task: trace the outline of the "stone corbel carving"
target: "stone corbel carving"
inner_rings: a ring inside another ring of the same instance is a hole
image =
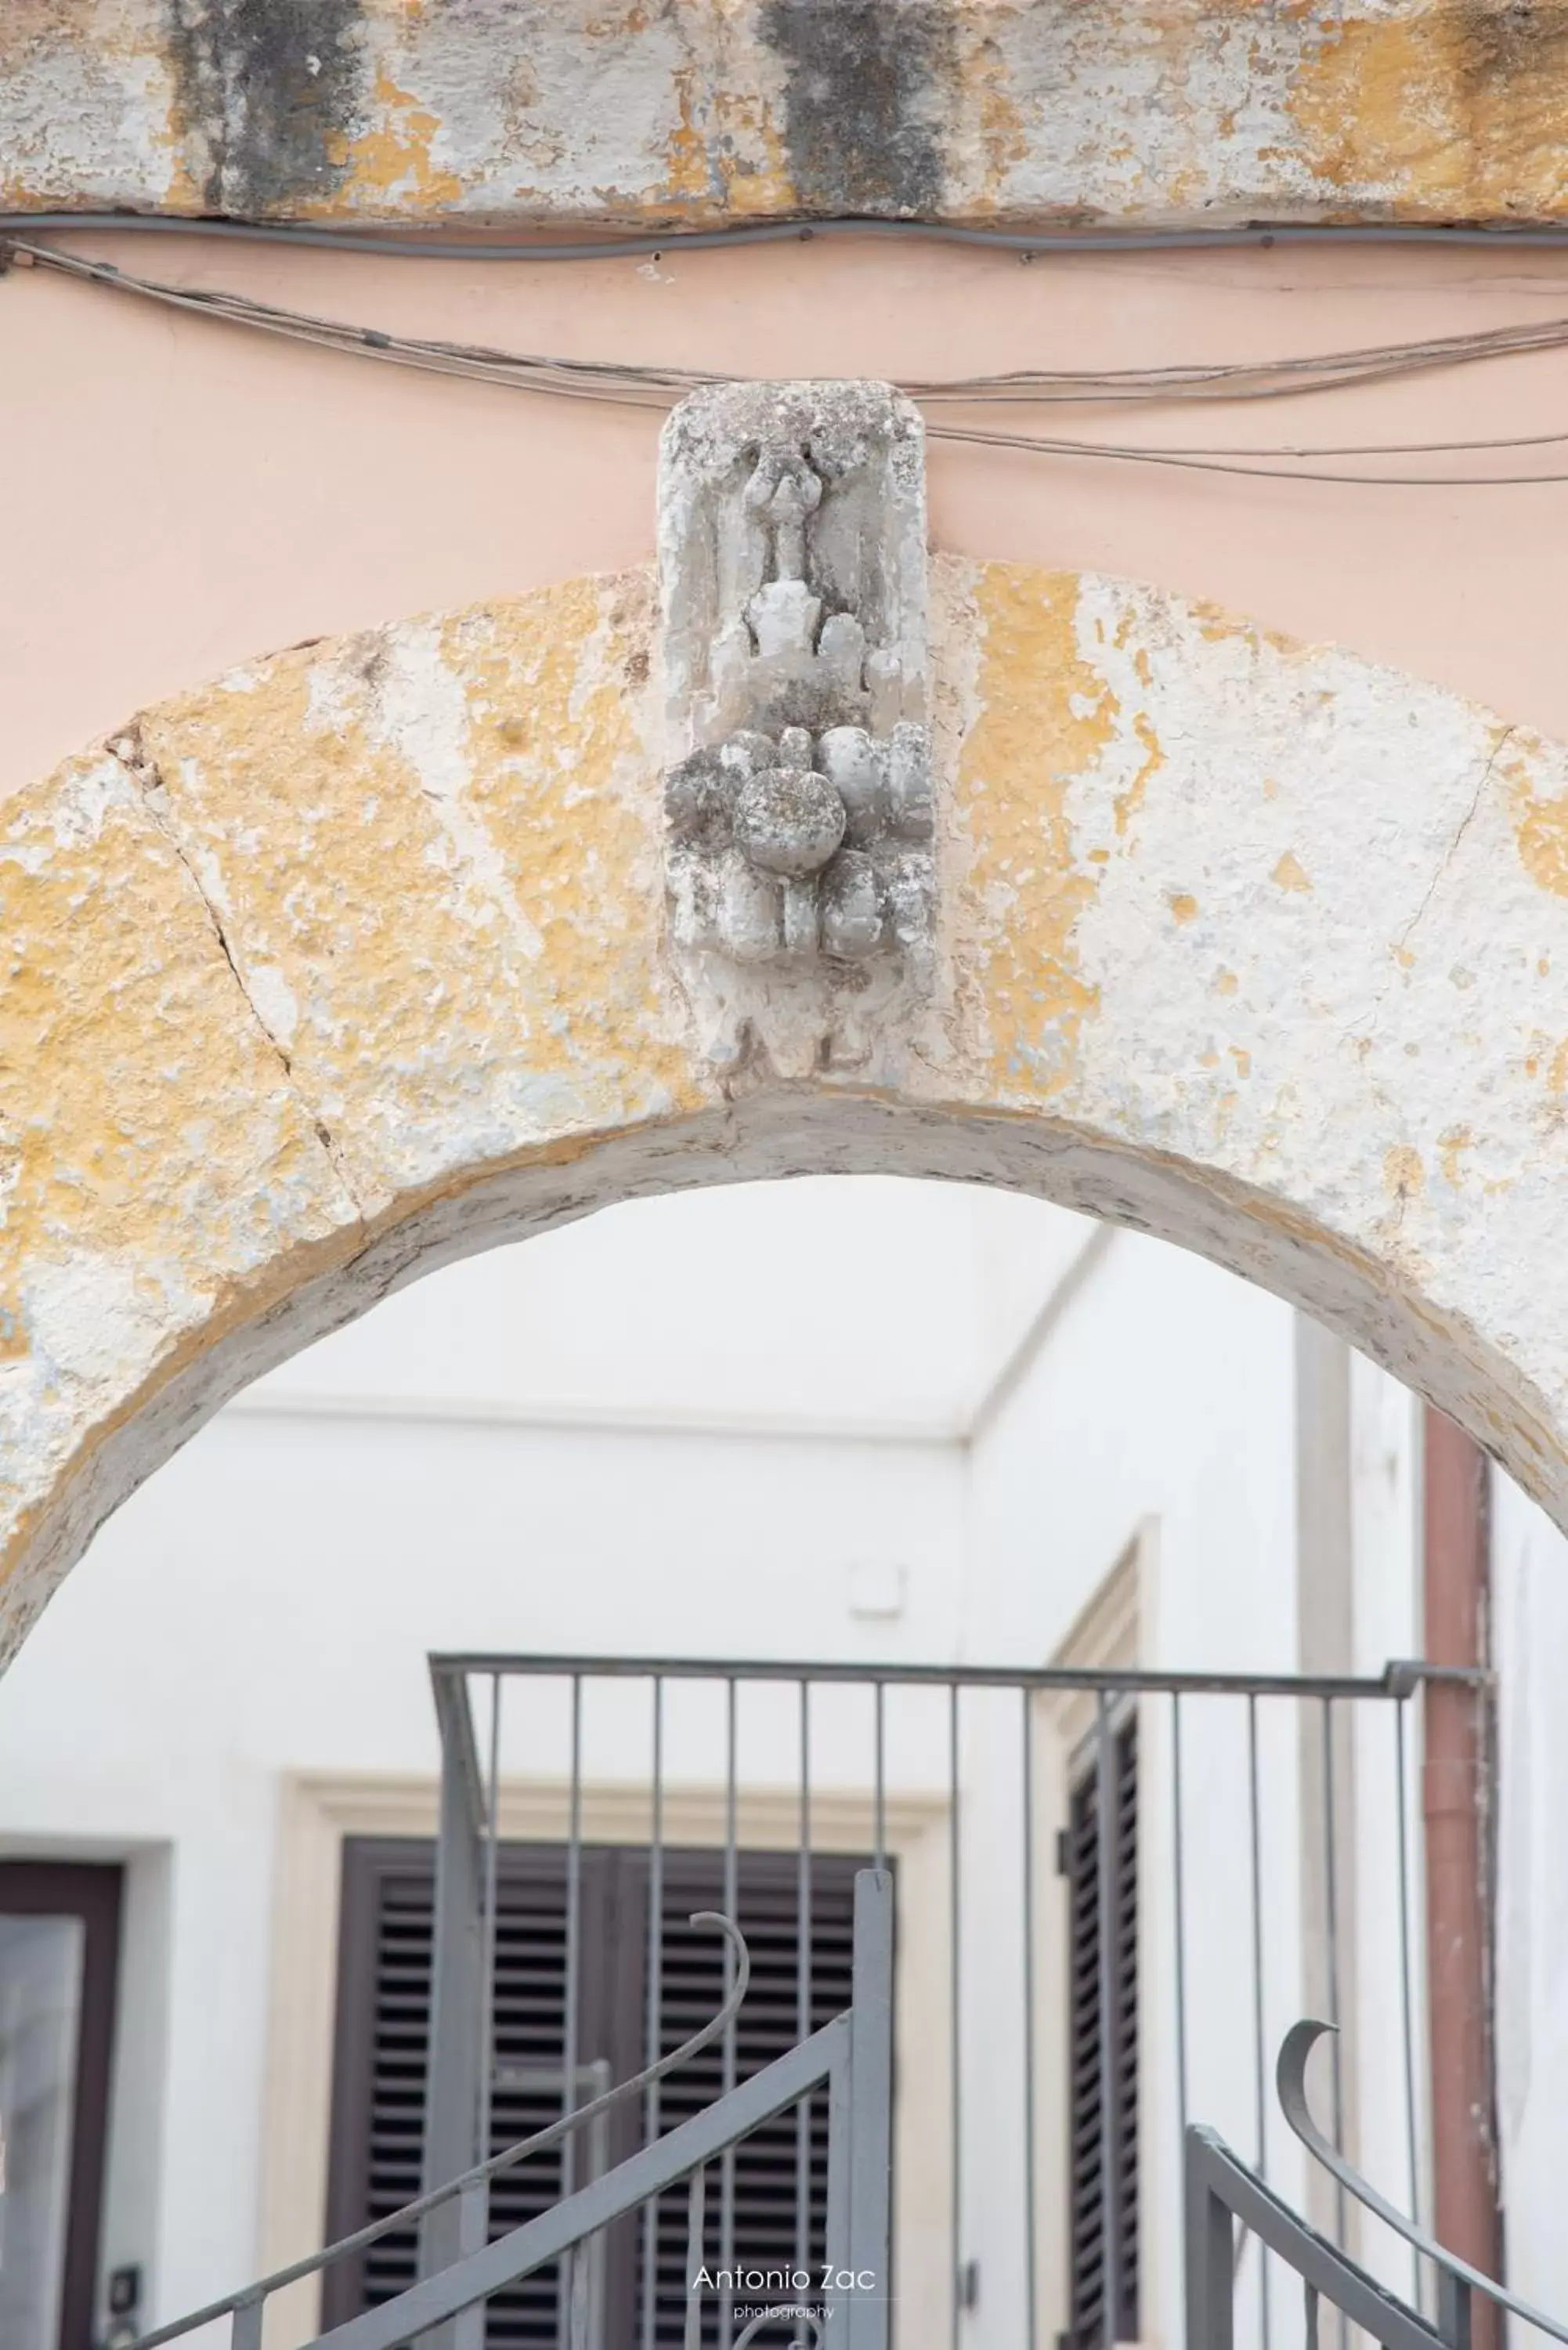
[[[666,787],[668,872],[674,945],[714,1058],[732,1065],[762,1055],[780,1076],[823,1066],[867,1067],[888,1023],[929,987],[932,957],[933,850],[927,691],[924,446],[919,413],[889,387],[869,381],[717,386],[692,394],[673,411],[662,437],[659,526],[669,763]]]

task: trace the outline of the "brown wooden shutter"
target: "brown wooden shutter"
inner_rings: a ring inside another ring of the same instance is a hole
[[[427,1841],[349,1840],[345,1849],[327,2228],[335,2238],[395,2209],[419,2192],[433,1945],[434,1846]],[[561,2067],[566,2029],[566,1859],[560,1846],[503,1846],[498,1861],[495,2019],[492,2147],[496,2152],[556,2117],[560,2092],[505,2086],[508,2072]],[[646,2063],[649,1853],[585,1846],[580,1857],[578,2057],[621,2080]],[[740,1922],[752,1950],[753,1981],[738,2032],[736,2079],[744,2079],[794,2044],[797,2033],[797,1861],[794,1854],[742,1853],[737,1858]],[[691,1910],[723,1908],[723,1853],[685,1849],[664,1854],[660,1926],[661,2050],[670,2051],[716,2012],[725,1993],[722,1939],[689,1925]],[[796,2241],[796,2121],[792,2111],[756,2134],[736,2153],[734,2257],[751,2265],[793,2265]],[[811,1866],[812,2029],[849,2005],[854,1857],[816,1855]],[[335,2324],[389,2298],[415,2279],[418,2242],[409,2229],[330,2272],[324,2291],[323,2323]],[[557,2279],[552,2267],[493,2300],[487,2330],[488,2350],[556,2350]],[[655,2344],[680,2350],[686,2314],[686,2200],[680,2191],[661,2200],[656,2259]],[[606,2344],[630,2350],[642,2340],[641,2220],[610,2230],[605,2272]],[[560,2154],[552,2148],[496,2182],[492,2231],[514,2228],[561,2193]],[[661,2133],[722,2094],[724,2057],[715,2045],[661,2085]],[[809,2193],[811,2256],[821,2262],[826,2215],[827,2100],[812,2101]],[[613,2163],[641,2141],[640,2100],[616,2117],[603,2158]],[[715,2165],[709,2184],[709,2265],[719,2266],[720,2176]],[[705,2339],[713,2339],[718,2311],[709,2300]]]
[[[794,1854],[745,1853],[738,1857],[739,1920],[753,1958],[751,1983],[737,2033],[736,2078],[742,2081],[786,2052],[798,2039],[798,1866]],[[723,1855],[705,1850],[666,1856],[662,1909],[663,2046],[670,2050],[718,2008],[724,1995],[724,1958],[719,1937],[693,1931],[686,1922],[694,1908],[723,1908]],[[793,2269],[797,2243],[797,2119],[794,2107],[752,2135],[735,2153],[733,2258],[750,2267]],[[811,1865],[811,2030],[850,2006],[854,1874],[867,1860],[818,1854]],[[661,2199],[657,2236],[656,2350],[680,2350],[686,2314],[687,2216],[684,2190]],[[665,2130],[717,2098],[723,2089],[723,2049],[716,2043],[663,2085],[660,2127]],[[828,2102],[825,2092],[813,2098],[810,2114],[808,2251],[819,2270],[825,2256]],[[709,2173],[706,2206],[706,2262],[712,2272],[721,2266],[721,2172],[716,2164]],[[704,2343],[717,2341],[719,2312],[710,2295],[704,2300]]]
[[[1102,1804],[1097,1740],[1087,1745],[1084,1766],[1071,1782],[1065,1847],[1069,1926],[1069,2341],[1075,2350],[1096,2350],[1107,2340],[1107,2178],[1114,2179],[1116,2293],[1114,2340],[1129,2343],[1137,2337],[1139,2297],[1137,1953],[1137,1754],[1136,1714],[1128,1714],[1113,1733],[1114,1802]],[[1102,2028],[1100,1840],[1107,1829],[1113,1838],[1110,1946],[1113,1994],[1109,2033]]]

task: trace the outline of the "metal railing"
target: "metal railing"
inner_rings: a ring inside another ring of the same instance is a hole
[[[1235,2225],[1255,2237],[1302,2279],[1306,2350],[1318,2350],[1321,2304],[1325,2302],[1385,2350],[1471,2350],[1473,2300],[1477,2294],[1559,2343],[1568,2343],[1568,2326],[1526,2302],[1442,2246],[1388,2201],[1334,2147],[1313,2118],[1305,2085],[1306,2056],[1330,2025],[1308,2019],[1292,2028],[1281,2048],[1275,2074],[1280,2106],[1289,2126],[1314,2160],[1358,2203],[1405,2241],[1418,2261],[1429,2263],[1437,2280],[1435,2320],[1404,2300],[1292,2210],[1210,2128],[1193,2125],[1187,2133],[1185,2176],[1186,2238],[1186,2350],[1234,2350]]]
[[[891,2082],[892,1889],[886,1873],[861,1871],[855,1887],[853,1994],[850,2008],[750,2079],[523,2226],[487,2242],[487,2199],[493,2179],[674,2072],[732,2023],[744,2002],[751,1970],[744,1940],[729,1919],[701,1912],[691,1921],[720,1927],[736,1960],[735,1987],[716,2016],[679,2050],[523,2142],[319,2252],[143,2337],[138,2350],[154,2350],[228,2316],[231,2350],[259,2350],[267,2297],[351,2254],[394,2228],[456,2206],[468,2221],[459,2255],[397,2295],[319,2335],[309,2350],[402,2350],[411,2343],[458,2350],[483,2340],[483,2305],[497,2293],[543,2267],[566,2258],[577,2280],[590,2273],[583,2254],[607,2228],[683,2180],[688,2182],[690,2237],[698,2272],[690,2280],[686,2338],[692,2350],[701,2338],[703,2303],[700,2267],[707,2169],[754,2130],[821,2085],[828,2091],[827,2262],[785,2303],[756,2314],[742,2339],[752,2339],[768,2324],[788,2324],[824,2350],[887,2350]],[[590,2328],[587,2291],[568,2291],[570,2350],[586,2350]]]
[[[267,2297],[418,2223],[418,2278],[317,2337],[335,2350],[483,2350],[486,2302],[507,2284],[556,2264],[558,2349],[733,2349],[783,2318],[691,2290],[710,2242],[726,2276],[746,2263],[736,2164],[744,2144],[794,2128],[794,2242],[815,2258],[866,2233],[846,2205],[848,2022],[822,2022],[817,1938],[833,1865],[867,1870],[899,1961],[878,1998],[901,2081],[891,2144],[893,2248],[878,2253],[876,2327],[859,2297],[793,2321],[833,2349],[942,2350],[1065,2338],[1070,2350],[1108,2350],[1133,2332],[1175,2334],[1181,2302],[1137,2315],[1148,2204],[1170,2202],[1178,2244],[1200,2199],[1226,2208],[1226,2313],[1249,2295],[1248,2328],[1268,2350],[1273,2293],[1263,2262],[1237,2259],[1231,2219],[1297,2274],[1309,2244],[1324,2293],[1366,2289],[1431,2341],[1431,2324],[1370,2275],[1355,2213],[1422,2258],[1428,2240],[1366,2188],[1346,2153],[1376,2124],[1381,2176],[1404,2172],[1408,2211],[1420,2210],[1420,1953],[1411,1931],[1423,1853],[1412,1770],[1423,1686],[1478,1676],[1401,1662],[1373,1677],[489,1655],[430,1659],[442,1752],[421,2189],[318,2252],[143,2337],[148,2350],[227,2317],[232,2350],[259,2350]],[[557,2083],[562,2110],[545,2128],[494,2149],[497,2093],[522,2077],[496,2049],[493,2018],[504,1863],[547,1852],[563,1889],[560,2045],[531,2052],[522,2075]],[[585,1873],[608,1846],[635,1851],[645,1901],[640,2066],[613,2088],[579,2102],[606,2063],[583,2012]],[[1338,2026],[1366,2017],[1360,2072],[1334,2036],[1329,2133],[1292,2168],[1267,2101],[1271,2017],[1301,2013],[1306,1991]],[[684,2031],[668,1983],[664,1896],[698,1854],[714,1894],[701,1914],[725,1936],[724,1998],[698,2031]],[[764,2064],[739,2038],[753,1860],[793,1893],[773,1925],[772,2009],[794,2043]],[[559,2202],[493,2240],[492,2184],[549,2148],[562,2149]],[[691,2195],[681,2307],[660,2301],[660,2195],[711,2168]],[[607,2327],[597,2250],[614,2226],[638,2232],[636,2312]],[[1189,2350],[1225,2350],[1217,2269],[1195,2278],[1186,2252]],[[696,2057],[715,2068],[701,2110],[667,2127],[666,2085]],[[609,2168],[592,2133],[640,2102],[642,2145]],[[1133,1866],[1116,1874],[1127,1758],[1136,1753]],[[1188,2129],[1195,2109],[1254,2142],[1246,2163],[1216,2133]],[[1118,2082],[1131,2069],[1130,2151],[1114,2144]],[[857,1889],[853,2014],[866,1979]],[[827,2240],[817,2195],[826,2103]],[[1167,2296],[1179,2294],[1180,2251],[1162,2262]],[[1071,2136],[1085,2095],[1092,2113],[1087,2150]],[[1060,2060],[1069,2012],[1087,2037]],[[1081,1868],[1068,1848],[1081,1829],[1093,1859]]]
[[[1145,2205],[1159,2197],[1162,2165],[1179,2202],[1184,2131],[1194,2109],[1251,2121],[1256,2177],[1289,2188],[1292,2168],[1267,2118],[1270,2019],[1320,2002],[1354,2042],[1358,2004],[1368,2012],[1358,2057],[1333,2043],[1330,2137],[1338,2152],[1373,2134],[1384,2176],[1401,2168],[1410,2210],[1421,2201],[1421,1953],[1412,1931],[1422,1860],[1412,1718],[1428,1682],[1480,1677],[1405,1661],[1375,1677],[1047,1668],[1039,1670],[670,1658],[537,1657],[474,1653],[431,1659],[444,1760],[425,2178],[449,2174],[483,2147],[498,1846],[532,1835],[566,1852],[566,2063],[580,2055],[581,1869],[595,1846],[630,1836],[648,1856],[647,2056],[660,2048],[659,1873],[682,1838],[711,1848],[719,1905],[744,1923],[741,1864],[759,1839],[795,1856],[799,2029],[812,2014],[814,1871],[846,1841],[874,1866],[895,1868],[907,1962],[926,1982],[922,2013],[900,2003],[906,2133],[920,2137],[920,2158],[898,2164],[899,2350],[955,2350],[961,2337],[1036,2349],[1060,2333],[1078,2350],[1164,2328],[1138,2311]],[[1088,1883],[1067,1898],[1057,1879],[1076,1785],[1106,1791]],[[1116,1868],[1118,1733],[1137,1723],[1136,1920]],[[672,2338],[654,2299],[656,2214],[644,2212],[639,2334],[643,2350]],[[1330,2173],[1320,2230],[1350,2255],[1361,2229],[1345,2180]],[[732,2163],[718,2179],[718,2242],[726,2269],[741,2255]],[[1097,1946],[1074,2006],[1064,1940],[1088,1919]],[[1269,2345],[1272,2287],[1261,2266],[1250,2280],[1263,2350]],[[1093,2105],[1088,2147],[1064,2145],[1086,2090]],[[1122,2015],[1129,1931],[1136,1947],[1136,2018]],[[1118,2078],[1140,2076],[1126,2101],[1129,2147],[1116,2138]],[[734,2025],[722,2034],[723,2088],[739,2078]],[[1059,2059],[1069,2006],[1089,2045]],[[716,2350],[739,2350],[729,2311],[721,2309]],[[427,2266],[451,2259],[451,2233],[424,2249]],[[1369,1871],[1383,1889],[1375,1918],[1363,1884]],[[807,2192],[804,2110],[796,2198]]]

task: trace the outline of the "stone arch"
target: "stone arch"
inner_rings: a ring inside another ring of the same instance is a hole
[[[1568,1525],[1568,751],[1336,649],[1304,649],[1127,582],[935,557],[931,575],[939,917],[930,997],[861,1062],[781,1080],[763,1063],[725,1071],[705,1055],[667,937],[652,573],[593,579],[281,653],[156,709],[9,805],[0,850],[0,1473],[5,1639],[12,1647],[103,1516],[244,1381],[431,1265],[622,1197],[697,1182],[818,1170],[888,1170],[1005,1182],[1190,1245],[1315,1313],[1457,1418]],[[720,1268],[732,1311],[744,1312],[744,1268]]]

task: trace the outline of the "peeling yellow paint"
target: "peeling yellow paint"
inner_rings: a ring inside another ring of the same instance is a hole
[[[672,80],[677,117],[667,141],[669,196],[687,202],[700,202],[709,197],[712,190],[707,145],[696,126],[696,99],[701,80],[694,66],[678,69]]]
[[[1139,710],[1133,717],[1133,731],[1145,750],[1146,756],[1132,782],[1114,800],[1115,827],[1118,837],[1125,837],[1133,818],[1141,807],[1149,782],[1164,763],[1164,752],[1147,713]]]
[[[768,104],[760,97],[731,91],[726,95],[723,130],[712,147],[723,189],[725,216],[752,216],[768,220],[800,210],[800,198],[793,178],[786,144]]]
[[[1384,1188],[1389,1196],[1402,1201],[1423,1191],[1425,1187],[1424,1170],[1417,1152],[1408,1145],[1395,1146],[1386,1153],[1383,1163]]]
[[[193,861],[211,872],[233,912],[236,959],[260,1003],[277,997],[295,1007],[295,1024],[279,1036],[297,1083],[320,1104],[357,1194],[373,1214],[407,1185],[405,1138],[447,1128],[455,1140],[468,1104],[483,1128],[484,1091],[522,1051],[545,1122],[558,1130],[689,1097],[683,1055],[651,1046],[648,933],[661,908],[655,789],[630,732],[630,664],[646,661],[650,619],[646,586],[579,580],[444,621],[287,654],[158,712],[144,733]],[[639,1038],[634,1063],[617,1040],[622,1032]]]
[[[958,781],[959,810],[974,845],[968,890],[979,911],[979,972],[991,1040],[991,1064],[999,1087],[1051,1099],[1071,1084],[1083,1025],[1097,1006],[1098,990],[1077,968],[1075,923],[1096,890],[1098,871],[1078,862],[1066,801],[1072,779],[1094,766],[1116,732],[1116,702],[1109,687],[1079,654],[1076,631],[1078,582],[1073,576],[992,565],[978,571],[975,592],[980,666],[976,717],[963,747]]]
[[[972,115],[977,123],[980,185],[976,192],[977,208],[994,216],[1002,205],[1009,171],[1028,159],[1030,140],[1027,119],[1011,91],[1006,60],[998,43],[988,36],[978,38],[960,57],[953,96],[954,108]],[[971,30],[971,23],[960,20],[960,36]]]
[[[1516,839],[1522,864],[1537,886],[1559,897],[1568,898],[1568,795],[1545,799],[1535,795],[1532,773],[1526,763],[1518,762],[1511,773]]]
[[[1568,66],[1568,31],[1558,10],[1495,9],[1472,0],[1459,4],[1342,16],[1324,23],[1319,45],[1294,80],[1291,104],[1309,169],[1361,211],[1380,201],[1388,216],[1407,220],[1549,217],[1562,209],[1568,193],[1568,157],[1562,140],[1562,94]]]
[[[1463,1170],[1459,1162],[1463,1154],[1474,1149],[1474,1139],[1470,1129],[1467,1125],[1459,1124],[1449,1128],[1438,1137],[1438,1145],[1440,1165],[1444,1178],[1450,1185],[1458,1187],[1463,1180]]]
[[[412,200],[416,207],[435,210],[461,200],[464,182],[459,172],[437,168],[432,160],[432,143],[443,128],[441,116],[396,82],[383,66],[375,78],[374,100],[382,116],[376,127],[349,140],[338,140],[334,160],[341,164],[357,190],[379,197],[398,196]],[[339,200],[332,194],[302,207],[315,214],[337,210]]]
[[[764,221],[794,212],[904,215],[930,205],[925,153],[940,159],[940,218],[954,222],[1199,229],[1241,217],[1516,224],[1568,218],[1568,153],[1561,133],[1568,37],[1562,10],[1482,0],[1359,0],[1335,10],[1223,0],[1153,17],[1135,0],[1118,0],[1086,26],[1071,0],[924,0],[910,44],[920,58],[897,99],[890,41],[869,43],[864,72],[878,97],[803,206],[785,135],[800,78],[811,106],[832,107],[858,72],[856,44],[826,45],[819,64],[789,39],[770,0],[687,0],[678,7],[555,0],[534,19],[471,0],[365,0],[353,13],[354,70],[323,147],[337,170],[278,188],[264,165],[253,198],[264,212],[351,221],[377,213],[434,224],[461,203],[498,224]],[[244,150],[244,69],[214,63],[208,10],[172,10],[166,1],[10,0],[0,15],[0,192],[11,206],[210,209],[212,167]],[[379,119],[359,120],[361,75]]]
[[[9,1192],[4,1206],[0,1309],[8,1328],[27,1326],[22,1278],[73,1253],[125,1254],[150,1296],[168,1266],[185,1268],[193,1221],[218,1242],[213,1263],[238,1277],[296,1238],[318,1239],[334,1227],[327,1199],[337,1188],[310,1122],[246,1008],[190,874],[116,760],[77,760],[9,806],[0,845],[0,916],[6,942],[5,987],[0,1000],[0,1073],[5,1080]]]
[[[0,1407],[26,1394],[28,1445],[0,1448],[0,1502],[16,1560],[58,1525],[102,1441],[225,1335],[288,1307],[305,1274],[338,1276],[389,1242],[418,1257],[417,1215],[519,1167],[589,1168],[605,1144],[658,1131],[653,1180],[680,1158],[665,1126],[707,1111],[696,1149],[811,1161],[810,1123],[831,1094],[888,1121],[967,1122],[957,1160],[1024,1181],[1166,1230],[1326,1312],[1355,1288],[1374,1339],[1395,1312],[1409,1346],[1463,1356],[1471,1423],[1500,1429],[1568,1518],[1568,1403],[1550,1385],[1557,1330],[1515,1268],[1552,1259],[1568,1118],[1568,1036],[1541,988],[1568,919],[1568,802],[1561,751],[1523,742],[1499,762],[1532,895],[1505,849],[1498,931],[1465,952],[1466,1024],[1456,1028],[1442,954],[1397,982],[1387,961],[1396,861],[1366,855],[1347,806],[1314,795],[1317,749],[1288,746],[1292,712],[1324,709],[1350,657],[1327,652],[1277,699],[1277,665],[1190,627],[1185,605],[1121,583],[937,558],[940,741],[941,967],[876,1097],[809,1075],[765,1103],[727,1097],[698,1052],[666,943],[651,575],[586,581],[276,656],[148,713],[116,757],[78,762],[7,808],[0,837]],[[1367,669],[1375,691],[1343,695],[1324,775],[1361,774],[1338,756],[1359,728],[1400,782],[1409,714],[1435,703]],[[1476,714],[1452,702],[1411,791],[1472,789]],[[1295,843],[1273,870],[1289,907],[1260,889],[1261,757],[1277,758]],[[88,1312],[67,1299],[56,1357],[42,1335],[55,1279],[86,1281]],[[121,1347],[100,1379],[66,1359],[81,1329]],[[1147,644],[1154,671],[1124,709],[1106,674],[1136,675]],[[1312,1002],[1318,972],[1343,955],[1334,1013]],[[1263,1025],[1214,1006],[1240,993],[1239,966]],[[1164,745],[1174,775],[1148,793]]]
[[[658,967],[647,951],[664,921],[661,795],[649,787],[648,755],[631,721],[639,698],[648,691],[654,618],[649,581],[636,574],[620,582],[576,581],[536,597],[490,608],[480,625],[448,624],[447,656],[466,681],[472,803],[500,851],[519,905],[542,941],[534,983],[564,1016],[555,1044],[539,1041],[545,1066],[613,1068],[638,1098],[667,1096],[671,1107],[692,1107],[700,1098],[680,1031],[661,1043]]]

